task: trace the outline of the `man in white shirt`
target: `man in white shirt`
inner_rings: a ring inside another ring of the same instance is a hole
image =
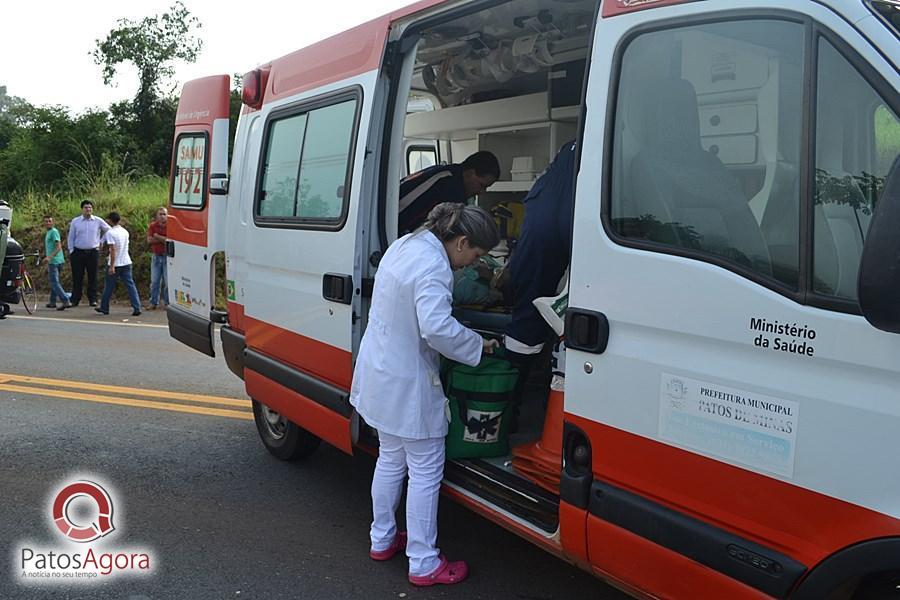
[[[139,316],[141,312],[141,305],[137,289],[132,277],[132,262],[128,252],[129,246],[129,232],[119,225],[120,219],[120,214],[114,211],[107,216],[107,221],[111,226],[103,238],[104,243],[108,245],[109,249],[108,267],[101,304],[95,311],[104,314],[109,314],[109,302],[120,278],[125,285],[133,310],[132,316]]]

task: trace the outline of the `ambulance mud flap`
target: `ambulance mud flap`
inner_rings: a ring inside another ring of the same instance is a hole
[[[244,354],[246,347],[245,336],[237,332],[227,325],[221,328],[220,332],[222,344],[222,349],[227,365],[232,372],[242,379],[244,379]]]
[[[589,513],[596,517],[668,549],[777,598],[785,598],[806,570],[804,565],[785,555],[724,530],[607,483],[594,481],[591,487]]]
[[[171,337],[180,341],[190,347],[211,357],[215,356],[212,339],[213,325],[211,321],[170,305],[167,309],[167,315],[169,331]]]
[[[589,505],[591,486],[593,482],[591,443],[588,438],[581,429],[564,421],[563,438],[563,467],[560,478],[560,507],[559,516],[561,544],[569,555],[589,564],[587,530],[587,510]]]
[[[580,509],[587,509],[589,505],[591,486],[593,482],[591,445],[589,440],[579,427],[564,422],[563,443],[564,466],[561,474],[560,485],[560,500]]]

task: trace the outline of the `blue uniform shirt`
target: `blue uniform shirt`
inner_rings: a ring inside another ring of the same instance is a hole
[[[514,301],[512,319],[506,330],[507,335],[524,344],[538,349],[552,331],[532,303],[536,298],[556,295],[558,285],[570,261],[574,207],[574,177],[576,145],[573,140],[564,145],[544,174],[537,180],[524,200],[526,211],[520,238],[511,257],[509,267],[512,283]]]

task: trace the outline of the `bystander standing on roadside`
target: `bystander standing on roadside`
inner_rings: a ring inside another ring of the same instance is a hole
[[[44,241],[45,245],[45,256],[43,260],[47,264],[50,288],[49,302],[45,307],[63,310],[71,306],[69,297],[60,283],[60,273],[65,262],[60,233],[54,225],[52,216],[46,214],[43,218],[43,225],[46,230]],[[59,299],[59,306],[56,305]]]
[[[164,307],[168,305],[167,264],[166,250],[167,232],[167,210],[164,206],[156,210],[155,219],[148,228],[147,241],[150,245],[152,253],[151,262],[150,310],[157,310],[161,298]]]
[[[99,258],[99,246],[101,241],[110,228],[103,219],[93,216],[93,206],[92,201],[86,199],[81,202],[82,215],[76,217],[70,222],[67,241],[71,260],[73,286],[71,298],[71,306],[78,306],[81,299],[84,273],[87,272],[87,294],[91,306],[97,306],[97,288],[96,281]]]
[[[141,314],[141,306],[138,292],[132,276],[132,263],[129,253],[129,232],[119,224],[120,216],[118,212],[113,211],[108,214],[107,219],[112,225],[104,237],[104,243],[108,245],[109,250],[108,265],[103,294],[100,305],[95,311],[104,314],[109,314],[109,302],[120,278],[124,282],[133,310],[132,316],[137,316]]]

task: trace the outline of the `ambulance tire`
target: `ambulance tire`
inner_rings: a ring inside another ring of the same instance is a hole
[[[270,453],[281,460],[289,461],[301,459],[308,457],[320,446],[321,439],[304,429],[298,426],[254,399],[252,403],[254,418],[258,432],[265,447]]]
[[[853,593],[852,600],[887,600],[900,598],[900,571],[893,571],[874,574],[864,578],[856,588]]]

